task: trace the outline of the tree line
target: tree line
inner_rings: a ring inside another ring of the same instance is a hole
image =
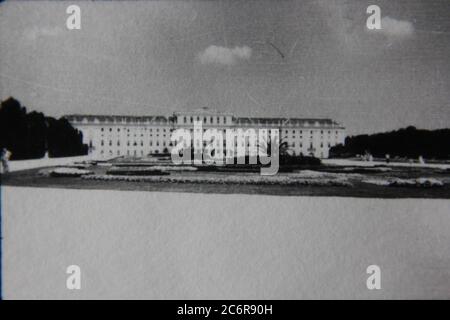
[[[82,133],[76,129],[64,118],[55,119],[55,118],[46,116],[42,113],[34,111],[30,112],[15,99],[11,97],[1,102],[0,111],[0,149],[5,148],[12,152],[11,160],[43,158],[47,152],[49,157],[61,157],[83,155],[87,154],[88,150],[88,146],[82,143]]]
[[[370,135],[366,134],[347,137],[344,145],[340,144],[335,146],[330,149],[330,156],[337,157],[351,157],[368,153],[375,157],[385,157],[386,153],[393,157],[399,157],[416,158],[420,156],[430,159],[450,159],[450,129],[427,130],[419,129],[409,125],[409,127],[389,132],[372,134]]]

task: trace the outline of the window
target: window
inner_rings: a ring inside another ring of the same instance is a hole
[[[101,140],[101,146],[104,146],[104,142],[105,141]]]
[[[220,117],[216,117],[218,118],[216,119],[218,124],[220,123]]]
[[[188,122],[187,121],[186,117],[184,117],[184,123]]]

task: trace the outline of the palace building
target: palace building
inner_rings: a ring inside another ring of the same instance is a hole
[[[123,156],[140,157],[152,154],[169,153],[172,147],[171,134],[174,130],[182,128],[192,130],[195,121],[201,121],[203,130],[212,128],[222,130],[238,128],[247,129],[278,129],[281,141],[287,143],[287,152],[293,155],[313,155],[320,158],[327,158],[331,147],[340,143],[344,143],[345,135],[345,128],[340,124],[330,119],[286,118],[268,118],[236,117],[232,114],[215,111],[206,108],[193,111],[176,112],[169,116],[149,116],[87,115],[68,115],[64,117],[83,134],[83,142],[89,146],[90,153],[97,157],[106,157]]]

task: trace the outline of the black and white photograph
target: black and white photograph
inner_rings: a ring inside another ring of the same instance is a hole
[[[174,312],[176,316],[249,315],[275,315],[271,300],[450,300],[450,0],[193,0],[113,1],[4,1],[0,3],[0,125],[1,299],[8,300],[184,300]],[[222,308],[194,307],[194,300],[256,300],[260,305],[226,305]]]

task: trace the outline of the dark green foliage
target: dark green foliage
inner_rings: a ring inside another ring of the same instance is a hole
[[[316,166],[321,165],[321,160],[318,158],[311,156],[296,156],[287,155],[283,156],[280,156],[280,166],[295,166],[293,167],[302,166]]]
[[[49,157],[57,157],[81,155],[87,154],[87,146],[82,144],[82,137],[81,132],[73,128],[67,120],[63,118],[57,120],[51,117],[45,117],[43,113],[33,112],[28,113],[25,107],[21,106],[20,102],[11,97],[6,100],[1,102],[0,111],[0,148],[5,148],[11,151],[11,160],[42,158],[48,150]]]

